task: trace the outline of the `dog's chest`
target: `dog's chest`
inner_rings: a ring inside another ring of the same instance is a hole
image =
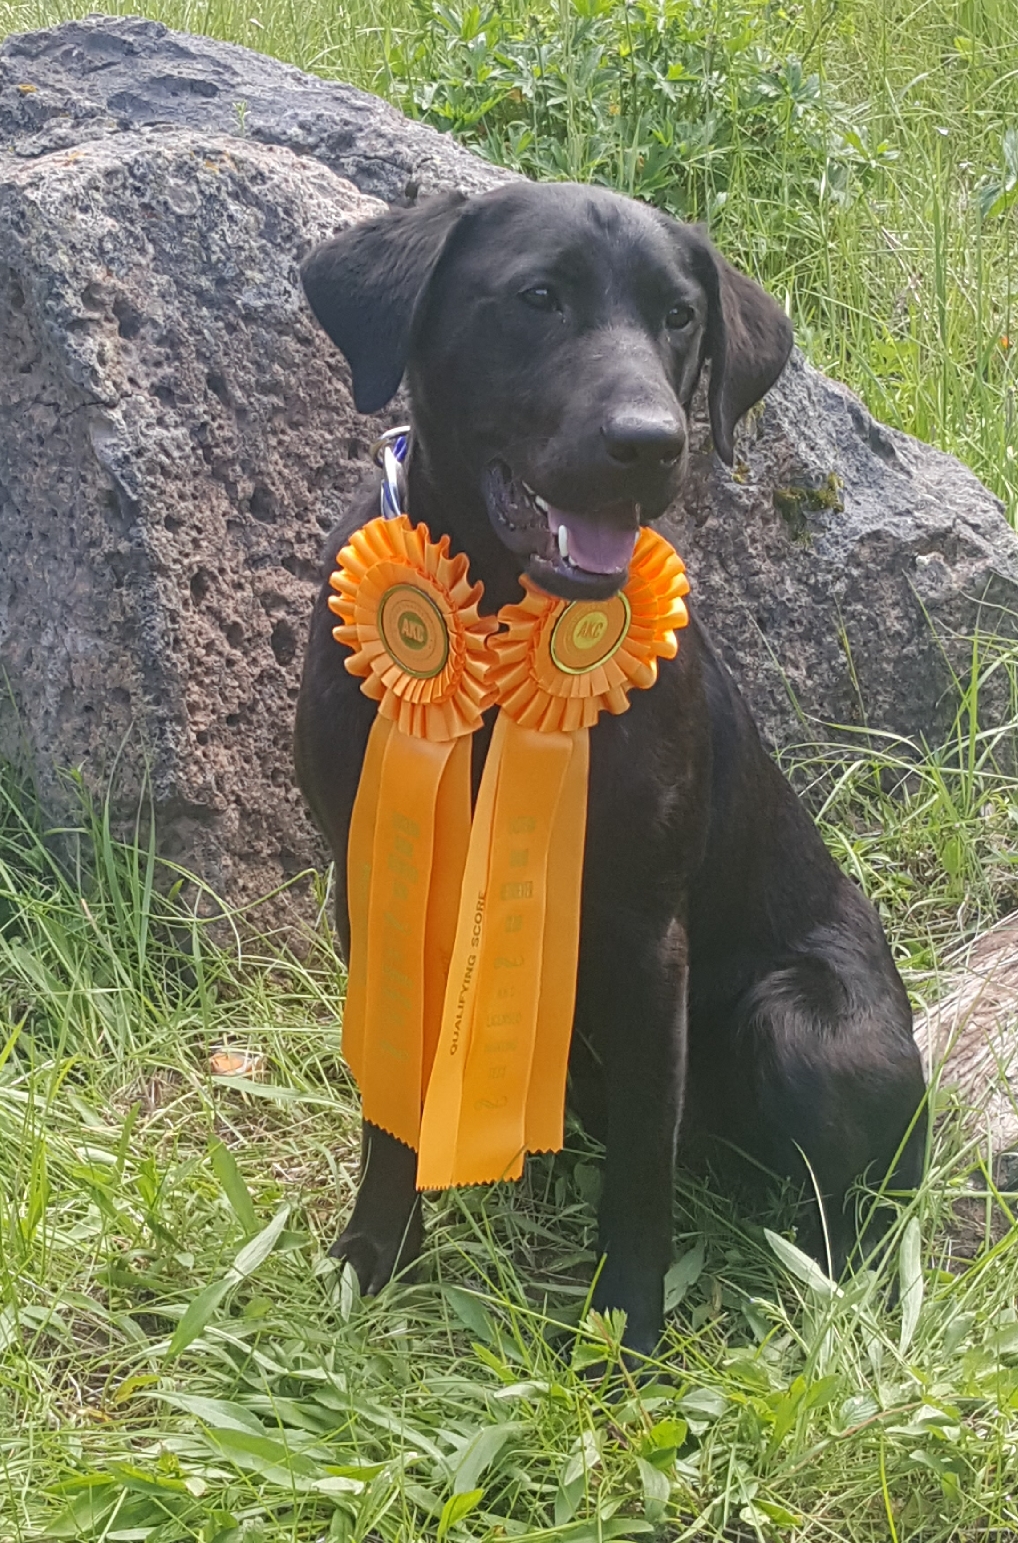
[[[669,895],[681,889],[698,863],[707,823],[709,758],[696,637],[692,628],[682,636],[678,658],[660,661],[657,683],[651,689],[631,691],[627,712],[617,716],[605,712],[588,732],[590,750],[584,866],[586,891],[612,895],[617,903],[641,903],[648,890]],[[368,735],[378,709],[343,666],[343,652],[329,637],[317,682],[317,713],[307,704],[315,723],[313,737],[320,742],[316,761],[334,767],[329,780],[330,834],[335,844],[346,848],[353,805],[363,768]],[[472,783],[476,800],[496,715],[492,708],[472,740]]]

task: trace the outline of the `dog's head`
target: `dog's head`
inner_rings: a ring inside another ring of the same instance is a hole
[[[499,540],[543,589],[570,599],[606,597],[623,585],[639,526],[661,515],[675,494],[687,461],[687,410],[704,361],[711,360],[709,406],[715,449],[731,465],[734,425],[776,380],[791,350],[791,328],[778,304],[718,255],[702,231],[598,187],[517,183],[473,199],[445,195],[352,228],[314,250],[301,271],[313,312],[350,363],[356,406],[365,413],[382,409],[408,374],[417,444],[434,480],[452,497],[484,509]]]

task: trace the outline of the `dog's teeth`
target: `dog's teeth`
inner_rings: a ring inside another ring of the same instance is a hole
[[[558,527],[557,538],[561,558],[565,561],[569,559],[569,547],[568,530],[566,525],[563,521]]]
[[[546,500],[535,494],[533,494],[533,499],[536,506],[541,512],[547,515],[549,511],[549,506]]]
[[[536,496],[533,489],[524,481],[521,480],[522,486],[526,493],[532,498]]]

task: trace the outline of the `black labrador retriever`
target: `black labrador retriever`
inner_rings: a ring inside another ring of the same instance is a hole
[[[908,1187],[919,1181],[924,1135],[916,1115],[925,1094],[908,1001],[873,907],[834,864],[809,817],[763,748],[746,706],[694,614],[653,689],[632,692],[628,713],[602,717],[592,730],[579,974],[570,1066],[570,1098],[582,1120],[606,1144],[596,1307],[625,1309],[628,1345],[649,1353],[662,1331],[663,1281],[672,1248],[673,1167],[680,1127],[719,1137],[774,1173],[809,1182],[822,1195],[831,1267],[841,1270],[854,1244],[855,1220],[845,1194],[860,1174]],[[731,465],[735,424],[779,376],[791,349],[790,325],[772,298],[722,260],[701,231],[594,186],[513,184],[478,197],[444,196],[352,228],[311,252],[301,275],[314,314],[349,361],[358,409],[381,410],[407,375],[414,426],[407,490],[409,513],[468,556],[489,613],[520,597],[520,572],[560,598],[606,598],[623,586],[638,524],[658,518],[675,494],[686,464],[688,405],[707,360],[713,447]],[[339,939],[348,948],[345,863],[349,819],[375,708],[346,669],[323,588],[314,612],[297,715],[296,755],[300,785],[335,854]],[[376,1291],[421,1249],[422,1229],[413,1151],[365,1123],[361,1183],[353,1214],[334,1251],[352,1262],[364,1291]],[[374,491],[329,537],[327,567],[351,531],[377,512]],[[474,736],[475,791],[489,736]]]

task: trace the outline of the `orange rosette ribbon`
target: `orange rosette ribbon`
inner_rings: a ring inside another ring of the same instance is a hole
[[[474,813],[442,1028],[425,1101],[417,1179],[422,1189],[519,1177],[526,1152],[557,1150],[562,1146],[567,1065],[575,1003],[589,762],[589,729],[603,712],[624,713],[631,688],[648,689],[657,679],[657,659],[677,654],[676,630],[689,622],[683,599],[689,589],[683,564],[668,542],[647,528],[639,533],[625,589],[609,600],[569,602],[547,595],[523,576],[524,600],[498,612],[504,630],[489,639],[490,683],[500,707]]]
[[[657,680],[657,658],[674,658],[679,647],[675,632],[689,623],[684,597],[690,591],[683,562],[668,542],[648,527],[640,530],[624,590],[608,600],[567,602],[547,595],[523,575],[524,601],[504,607],[498,617],[506,630],[487,642],[496,659],[490,681],[500,706],[521,728],[569,732],[592,727],[603,710],[618,715],[629,709],[628,690],[650,688]]]
[[[681,561],[663,537],[641,530],[624,590],[607,601],[566,602],[545,594],[524,577],[522,603],[504,607],[496,620],[478,616],[482,586],[469,584],[467,560],[402,517],[371,521],[340,552],[329,605],[341,619],[334,638],[353,650],[345,665],[379,705],[359,783],[348,842],[347,873],[351,939],[343,1050],[361,1088],[364,1116],[418,1151],[418,1187],[437,1188],[519,1177],[526,1152],[558,1149],[562,1143],[567,1063],[575,1000],[589,759],[588,731],[603,711],[626,712],[630,690],[654,686],[658,659],[674,657],[689,587]],[[470,812],[470,742],[486,705],[500,705],[473,816]]]
[[[343,1051],[361,1089],[364,1117],[412,1147],[418,1146],[422,1105],[438,1038],[471,822],[470,745],[491,697],[486,681],[490,663],[484,644],[498,622],[477,613],[483,587],[469,582],[466,556],[450,557],[448,537],[432,543],[426,526],[413,527],[405,515],[392,519],[376,518],[354,533],[337,558],[328,606],[340,620],[332,636],[352,650],[345,668],[363,679],[361,690],[380,705],[368,740],[346,848],[350,942]]]
[[[493,699],[486,683],[490,665],[485,643],[498,622],[477,613],[484,585],[469,583],[469,560],[462,554],[450,559],[448,536],[433,544],[426,526],[412,526],[405,514],[393,519],[377,518],[355,532],[340,554],[329,584],[336,592],[328,606],[343,623],[332,630],[335,640],[355,650],[345,663],[350,674],[364,677],[363,693],[379,702],[380,717],[393,721],[403,734],[440,744],[474,732],[481,724],[483,710]]]

